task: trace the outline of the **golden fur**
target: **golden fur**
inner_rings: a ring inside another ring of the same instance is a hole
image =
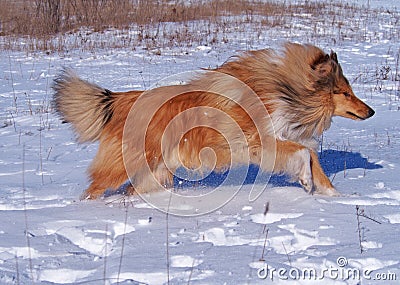
[[[89,169],[91,184],[82,198],[97,199],[107,190],[115,190],[127,181],[128,173],[133,185],[130,191],[147,192],[159,189],[146,169],[147,165],[158,182],[167,188],[172,185],[173,172],[180,166],[201,171],[205,169],[223,170],[235,164],[253,163],[260,165],[261,170],[277,173],[287,173],[300,182],[306,190],[328,195],[337,195],[336,191],[322,169],[316,152],[317,140],[324,130],[329,128],[333,115],[359,120],[371,117],[375,112],[354,95],[348,81],[344,76],[335,53],[327,54],[315,46],[288,43],[279,51],[268,49],[245,52],[231,59],[218,68],[206,72],[184,85],[165,86],[148,91],[113,92],[80,79],[71,70],[65,70],[55,81],[54,107],[63,119],[71,124],[80,142],[100,141],[99,150]],[[148,123],[146,117],[154,105],[158,105],[154,117]],[[265,117],[266,109],[270,115],[271,123],[259,124]],[[145,130],[145,137],[142,141],[137,134]],[[256,93],[257,101],[252,99],[251,92]],[[264,108],[256,107],[258,99]],[[212,148],[214,152],[208,152],[206,148]],[[196,107],[197,112],[189,111]],[[135,111],[130,113],[132,106]]]

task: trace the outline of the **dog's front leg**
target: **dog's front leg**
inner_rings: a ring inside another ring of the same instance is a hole
[[[335,189],[330,180],[326,175],[323,170],[322,167],[319,162],[318,156],[316,152],[312,150],[310,150],[311,158],[311,167],[314,184],[314,189],[315,193],[321,194],[329,196],[338,196],[340,195]]]
[[[325,174],[319,162],[317,154],[312,150],[296,142],[276,140],[276,152],[273,170],[274,173],[284,173],[289,175],[296,181],[297,179],[307,192],[311,193],[313,192],[325,195],[334,196],[338,195],[337,191],[334,188],[329,179]],[[265,171],[271,171],[270,167],[272,158],[270,149],[268,152],[263,155],[268,158],[262,163],[261,168]],[[267,152],[265,148],[263,152]]]

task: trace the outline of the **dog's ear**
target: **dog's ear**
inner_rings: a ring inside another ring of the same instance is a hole
[[[318,67],[323,64],[328,62],[330,60],[330,56],[327,54],[323,55],[325,54],[320,54],[320,56],[319,56],[311,63],[311,67],[313,70],[317,70]]]
[[[338,60],[337,55],[334,51],[333,53],[333,50],[331,50],[330,57],[330,59],[337,63],[338,65]]]
[[[332,60],[330,55],[328,54],[324,54],[326,55],[321,54],[311,65],[311,67],[315,72],[316,75],[321,78],[328,77],[331,73],[335,71],[337,64]]]

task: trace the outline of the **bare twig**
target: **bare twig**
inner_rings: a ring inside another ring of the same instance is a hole
[[[125,207],[125,211],[124,228],[122,238],[121,252],[120,257],[118,270],[117,279],[117,284],[121,283],[120,282],[120,275],[122,267],[123,253],[124,253],[125,239],[127,223],[128,213],[128,206]]]
[[[283,242],[282,241],[282,245],[284,249],[286,255],[290,266],[292,266],[290,257]]]
[[[53,147],[51,146],[48,151],[47,158],[46,156],[46,161],[48,161]]]
[[[196,261],[194,258],[192,264],[190,271],[187,284],[188,285],[190,284],[194,269],[194,265]]]
[[[360,210],[359,205],[356,205],[356,210],[357,222],[358,238],[359,242],[360,252],[362,254],[364,250],[363,251],[362,240],[362,235],[361,231],[362,231],[360,219],[359,220],[360,214]]]
[[[357,226],[360,251],[360,253],[364,253],[364,249],[362,245],[363,240],[362,237],[362,233],[363,229],[361,226],[361,225],[360,217],[363,217],[378,224],[381,224],[381,222],[365,214],[365,213],[364,209],[361,209],[359,205],[356,205]]]
[[[266,224],[264,224],[263,229],[263,233],[266,233],[265,236],[261,258],[258,260],[263,261],[265,261],[264,256],[266,245],[267,240],[268,236],[269,229],[266,228]],[[269,210],[269,202],[267,202],[265,206],[265,207],[263,215],[266,216]]]
[[[258,260],[262,261],[265,261],[264,256],[266,245],[267,240],[269,231],[269,228],[268,230],[267,228],[266,233],[263,246],[262,254],[260,259]]]
[[[269,210],[269,202],[267,202],[265,207],[263,215],[266,216]]]
[[[170,191],[170,196],[169,198],[167,210],[166,215],[166,249],[167,261],[166,259],[167,265],[167,284],[170,284],[170,262],[169,243],[169,212],[171,200],[172,194]]]
[[[20,284],[19,275],[19,267],[18,256],[16,252],[15,256],[16,268],[16,284],[18,285]]]
[[[10,73],[11,83],[13,94],[13,102],[15,109],[16,113],[18,113],[17,101],[16,90],[15,92],[14,81],[14,77],[12,69],[11,58],[11,56],[9,56],[9,63]]]
[[[42,130],[43,130],[42,126],[43,120],[42,115],[40,115],[40,119],[39,134],[39,158],[40,166],[39,164],[41,179],[42,185],[44,185],[43,165],[42,145]]]
[[[23,144],[22,161],[22,182],[23,202],[24,213],[25,227],[25,233],[28,250],[28,257],[29,263],[30,277],[32,281],[33,279],[33,272],[32,255],[31,251],[30,234],[28,230],[28,220],[27,207],[26,198],[25,177],[25,144]]]
[[[332,177],[331,180],[331,182],[332,184],[336,176],[336,172],[335,172]]]
[[[363,213],[361,214],[360,215],[360,216],[368,219],[375,222],[376,223],[381,224],[381,222],[377,221],[377,220],[370,217]]]
[[[10,110],[10,114],[12,119],[14,130],[16,133],[17,131],[16,126],[15,119],[11,111]]]
[[[359,209],[359,216],[363,217],[372,221],[376,223],[381,224],[381,222],[365,214],[365,213],[364,209]]]
[[[104,254],[103,259],[104,257],[104,262],[103,267],[104,265],[103,274],[104,283],[105,285],[107,284],[106,280],[107,272],[106,273],[107,265],[107,259],[108,249],[107,245],[108,237],[108,223],[106,223],[105,230],[105,241]]]

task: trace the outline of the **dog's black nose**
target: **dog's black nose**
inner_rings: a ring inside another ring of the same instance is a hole
[[[375,113],[375,111],[371,108],[370,108],[368,113],[368,117],[366,118],[368,118],[372,117]]]

